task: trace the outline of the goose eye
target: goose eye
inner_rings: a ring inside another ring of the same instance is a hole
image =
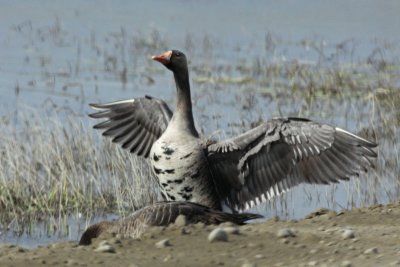
[[[175,56],[179,57],[180,55],[181,57],[181,53],[177,52],[176,52]]]

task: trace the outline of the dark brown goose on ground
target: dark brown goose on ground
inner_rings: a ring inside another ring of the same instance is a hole
[[[264,122],[260,125],[240,135],[224,141],[213,143],[200,136],[195,127],[193,118],[188,69],[185,55],[181,51],[174,50],[152,57],[173,72],[176,84],[177,96],[176,108],[174,114],[163,100],[148,96],[104,104],[91,104],[99,112],[89,115],[95,119],[107,119],[93,127],[104,131],[102,135],[111,137],[113,142],[119,143],[130,152],[150,159],[153,170],[158,179],[164,199],[171,201],[189,201],[199,203],[220,210],[222,201],[234,210],[243,210],[283,192],[301,183],[328,184],[348,179],[367,171],[374,164],[370,161],[378,156],[372,149],[378,145],[337,127],[300,118],[277,118]]]
[[[193,224],[201,222],[207,225],[214,224],[219,224],[225,222],[230,222],[241,225],[247,221],[263,217],[261,215],[248,213],[238,214],[231,214],[216,210],[214,210],[196,203],[186,202],[159,202],[141,209],[137,211],[127,218],[113,222],[105,221],[92,225],[83,233],[79,243],[79,245],[87,245],[91,244],[91,240],[99,236],[103,233],[114,233],[124,237],[138,238],[149,226],[167,226],[172,223],[174,223],[179,215],[185,215],[188,224]]]

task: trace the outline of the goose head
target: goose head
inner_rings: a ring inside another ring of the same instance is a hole
[[[157,61],[164,65],[165,67],[174,72],[178,72],[187,70],[187,60],[185,54],[180,51],[176,50],[170,50],[157,56],[152,56],[152,59]]]

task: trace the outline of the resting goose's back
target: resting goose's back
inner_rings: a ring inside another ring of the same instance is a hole
[[[363,173],[373,166],[372,160],[377,156],[374,150],[376,144],[337,127],[300,118],[278,118],[270,120],[238,136],[217,143],[203,141],[196,130],[193,118],[188,69],[185,55],[181,51],[171,50],[153,58],[173,72],[176,84],[177,94],[176,110],[173,114],[164,101],[150,97],[128,100],[102,105],[93,105],[99,112],[90,115],[95,118],[108,119],[94,127],[106,130],[102,134],[112,137],[113,142],[121,143],[123,147],[133,153],[150,158],[153,170],[158,179],[161,189],[166,200],[187,201],[196,202],[220,210],[222,201],[234,210],[243,210],[281,193],[301,183],[326,184],[335,183]]]
[[[179,215],[185,216],[188,224],[195,224],[201,222],[207,225],[214,224],[219,224],[225,222],[231,222],[240,225],[251,219],[263,218],[261,215],[248,213],[242,214],[231,214],[216,210],[211,209],[208,207],[194,203],[188,202],[177,202],[159,202],[145,207],[137,211],[128,217],[117,221],[105,221],[89,226],[82,235],[79,244],[82,245],[87,245],[91,244],[92,239],[98,237],[103,233],[118,234],[121,236],[126,237],[138,238],[149,226],[167,226],[172,223],[174,223]]]

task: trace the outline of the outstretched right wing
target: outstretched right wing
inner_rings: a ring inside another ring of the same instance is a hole
[[[173,113],[164,101],[150,96],[146,96],[143,98],[138,98],[113,102],[105,104],[90,104],[90,106],[99,111],[88,115],[92,118],[99,119],[108,119],[95,125],[94,128],[103,130],[103,136],[111,137],[113,142],[121,144],[122,148],[140,156],[148,157],[151,148],[154,142],[160,137],[167,127]]]
[[[228,206],[234,209],[241,210],[246,209],[284,192],[301,183],[322,184],[335,183],[357,175],[373,166],[372,160],[378,156],[374,150],[377,144],[367,140],[334,126],[323,124],[300,118],[277,118],[265,122],[257,127],[238,136],[218,143],[209,145],[207,149],[207,154],[218,193]]]

